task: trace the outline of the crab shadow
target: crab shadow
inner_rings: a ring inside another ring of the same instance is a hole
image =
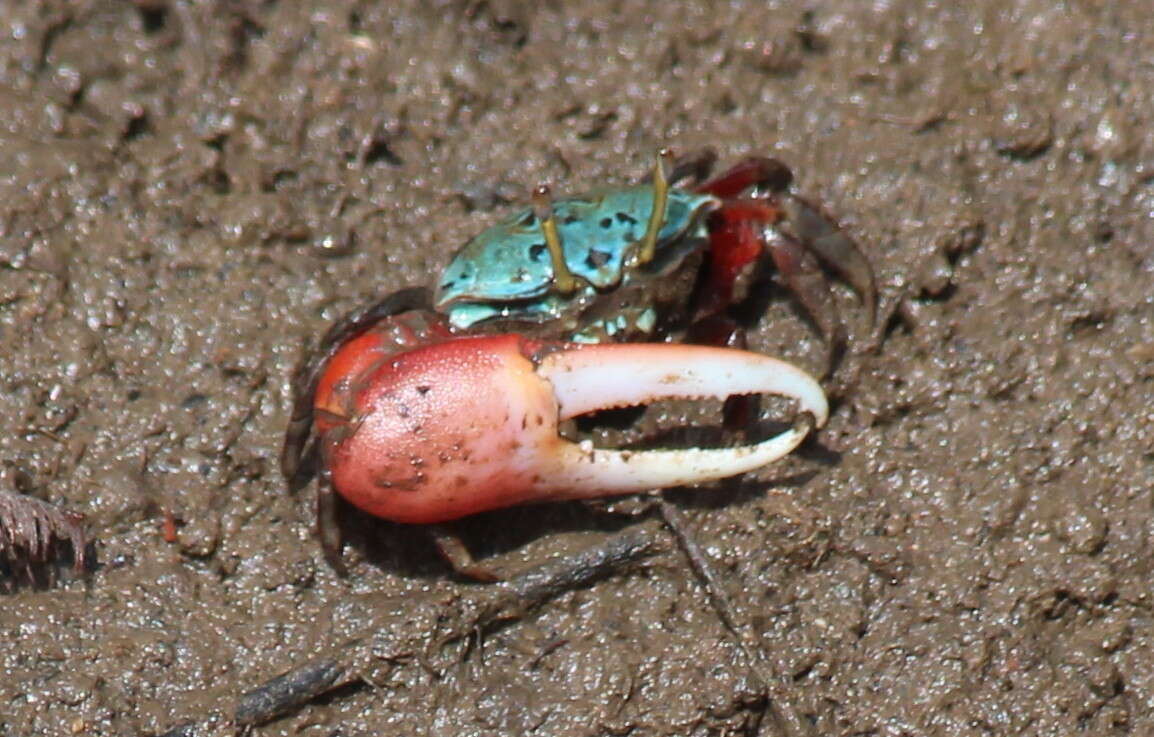
[[[546,542],[551,537],[571,535],[597,537],[618,532],[657,512],[647,495],[630,495],[591,500],[545,503],[500,509],[475,515],[447,524],[448,531],[457,536],[478,562],[505,574],[511,566],[532,565],[535,548],[542,548],[541,555],[555,555],[555,547]],[[347,543],[357,550],[367,564],[389,570],[408,578],[437,579],[455,575],[451,566],[440,554],[433,534],[424,526],[395,523],[373,517],[341,501],[338,518]],[[735,505],[754,503],[772,489],[797,489],[809,483],[820,474],[820,469],[808,469],[768,478],[740,476],[696,488],[678,487],[665,491],[677,505],[693,509],[721,509]],[[717,427],[685,426],[653,432],[625,446],[633,450],[685,447],[717,447],[733,440],[732,433]],[[793,453],[810,463],[828,467],[840,462],[840,454],[810,437]],[[765,438],[789,429],[785,423],[767,421],[746,429],[746,438]],[[636,418],[632,411],[617,411],[605,422],[625,422]]]
[[[645,512],[618,512],[594,503],[576,501],[546,503],[514,507],[481,513],[443,524],[442,529],[460,540],[479,564],[503,576],[515,573],[513,569],[535,562],[511,560],[533,556],[533,548],[544,547],[546,539],[558,535],[619,532],[637,521]],[[347,543],[359,553],[367,564],[397,573],[407,578],[438,579],[458,575],[439,551],[433,530],[426,526],[396,523],[375,518],[341,501],[338,519]],[[542,556],[551,555],[552,551],[542,550]],[[465,582],[470,578],[459,576]]]

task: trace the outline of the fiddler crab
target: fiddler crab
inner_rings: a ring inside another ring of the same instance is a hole
[[[788,363],[743,349],[744,335],[726,311],[765,254],[830,345],[830,367],[847,342],[820,264],[830,267],[855,289],[873,317],[876,293],[872,267],[852,239],[816,207],[791,192],[791,170],[775,159],[751,156],[715,178],[707,178],[716,158],[710,150],[678,160],[662,149],[651,176],[641,183],[552,200],[546,186],[534,190],[531,206],[481,232],[459,250],[441,275],[434,297],[424,289],[404,289],[339,319],[297,369],[293,384],[294,403],[281,457],[283,474],[294,489],[318,475],[317,514],[319,536],[330,561],[340,561],[334,492],[371,515],[402,523],[438,523],[522,503],[591,498],[708,482],[751,471],[787,455],[828,418],[828,403],[818,380]],[[736,447],[647,450],[602,449],[561,437],[558,424],[583,414],[675,398],[735,398],[763,393],[791,398],[798,408],[790,429],[766,440]],[[656,342],[677,334],[694,343]]]

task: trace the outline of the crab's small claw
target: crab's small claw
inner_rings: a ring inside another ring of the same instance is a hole
[[[357,378],[355,391],[344,401],[320,400],[316,411],[330,429],[338,429],[326,453],[334,489],[358,507],[380,517],[400,522],[431,523],[526,502],[605,496],[708,481],[748,472],[786,455],[800,443],[811,428],[825,423],[829,406],[816,380],[789,364],[752,352],[690,345],[656,344],[575,345],[542,343],[514,335],[456,338],[399,354]],[[559,436],[558,422],[596,410],[650,403],[661,399],[715,397],[764,393],[782,395],[796,400],[798,419],[791,429],[764,442],[735,448],[640,451],[598,449]]]

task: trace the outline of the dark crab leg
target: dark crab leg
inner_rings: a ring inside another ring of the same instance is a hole
[[[796,296],[806,313],[814,322],[826,340],[828,350],[826,364],[826,375],[831,375],[844,352],[848,341],[845,328],[827,282],[814,256],[801,243],[784,233],[775,226],[766,226],[762,236],[765,246],[791,292]]]
[[[786,214],[786,220],[799,240],[825,264],[836,272],[854,289],[865,305],[871,329],[876,319],[877,290],[873,269],[856,242],[837,226],[836,222],[814,205],[802,198],[790,194],[781,197],[781,205]]]
[[[711,148],[706,147],[678,157],[674,160],[669,177],[670,183],[675,186],[684,181],[688,181],[692,183],[700,183],[708,177],[717,160],[717,153]]]

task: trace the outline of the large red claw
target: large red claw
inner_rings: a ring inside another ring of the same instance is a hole
[[[400,522],[429,524],[526,502],[606,496],[714,480],[750,471],[786,455],[802,441],[811,427],[823,425],[829,412],[825,396],[815,380],[796,367],[762,355],[739,350],[675,344],[548,345],[515,335],[457,338],[394,355],[366,368],[336,393],[318,393],[318,427],[334,434],[324,454],[334,488],[355,505],[376,516]],[[695,398],[764,393],[782,395],[796,400],[799,418],[792,429],[760,443],[734,448],[643,451],[605,450],[567,440],[558,435],[558,422],[599,409],[645,404],[664,398]]]

